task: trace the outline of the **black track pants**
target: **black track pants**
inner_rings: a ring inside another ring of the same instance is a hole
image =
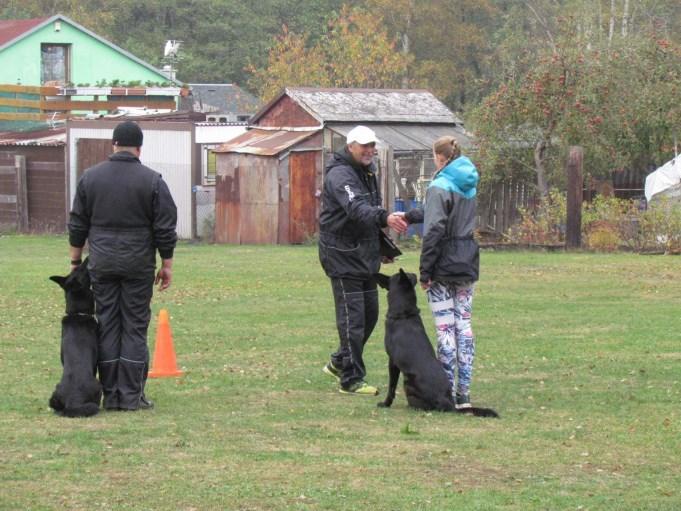
[[[336,321],[340,342],[338,350],[330,356],[333,365],[342,370],[341,386],[346,387],[365,378],[366,371],[363,359],[363,349],[376,324],[378,316],[378,295],[375,279],[361,280],[341,278],[332,278],[331,282],[335,303]]]
[[[99,346],[98,365],[99,375],[103,388],[105,408],[137,409],[148,373],[149,355],[147,343],[147,331],[151,315],[150,304],[153,292],[154,273],[134,277],[90,274],[96,303],[96,313],[99,324]]]

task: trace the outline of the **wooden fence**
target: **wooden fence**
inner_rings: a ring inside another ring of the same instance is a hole
[[[532,208],[536,203],[536,194],[534,185],[529,183],[516,181],[505,181],[494,185],[485,190],[481,190],[478,196],[478,228],[485,233],[500,235],[504,233],[515,223],[520,219],[520,208]]]
[[[26,161],[24,156],[16,156],[12,158],[0,159],[0,228],[7,228],[21,232],[28,232],[28,201],[26,171]]]
[[[66,228],[66,174],[63,156],[63,147],[35,148],[20,148],[26,154],[17,154],[18,151],[0,152],[0,230],[9,230],[21,232],[64,232]]]

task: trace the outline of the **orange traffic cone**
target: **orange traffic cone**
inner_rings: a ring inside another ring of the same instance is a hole
[[[173,345],[172,336],[169,320],[169,316],[166,309],[161,309],[159,313],[155,350],[153,358],[152,368],[148,375],[151,378],[178,376],[184,373],[177,368],[176,357]]]

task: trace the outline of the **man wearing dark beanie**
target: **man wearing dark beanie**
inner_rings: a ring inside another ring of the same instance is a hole
[[[154,282],[162,292],[171,285],[173,254],[176,243],[176,207],[169,190],[160,174],[141,164],[140,159],[143,136],[141,128],[135,122],[127,121],[117,125],[112,133],[113,153],[108,160],[86,170],[78,183],[68,225],[72,271],[80,264],[85,241],[89,242],[88,266],[96,303],[96,313],[99,324],[98,355],[98,370],[104,393],[103,406],[109,410],[135,410],[152,408],[153,404],[144,394],[149,362],[147,331],[151,315],[150,306]],[[155,274],[157,250],[161,259],[161,269]]]

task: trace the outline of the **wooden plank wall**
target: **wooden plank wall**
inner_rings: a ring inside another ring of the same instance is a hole
[[[15,160],[13,156],[7,153],[0,153],[0,231],[9,229],[13,230],[17,228],[17,217],[16,202],[17,186],[15,166]]]
[[[289,97],[285,95],[274,104],[270,108],[257,122],[257,126],[272,127],[314,127],[319,126],[319,122],[294,101]]]
[[[108,157],[113,152],[111,139],[78,138],[77,143],[77,162],[76,171],[78,180],[82,176],[85,170],[101,162],[105,161]]]
[[[19,155],[24,156],[26,163],[26,184],[27,206],[27,226],[23,231],[41,233],[64,232],[66,228],[66,172],[63,146],[55,147],[17,146],[11,151],[0,151],[0,166],[14,165],[15,156]],[[16,204],[0,204],[0,224],[16,224]],[[0,194],[17,194],[17,184],[15,175],[8,175],[3,173],[0,177]]]
[[[315,197],[317,186],[317,169],[318,151],[306,151],[304,152],[293,152],[289,154],[290,168],[289,236],[288,243],[305,243],[317,230],[317,201]]]

